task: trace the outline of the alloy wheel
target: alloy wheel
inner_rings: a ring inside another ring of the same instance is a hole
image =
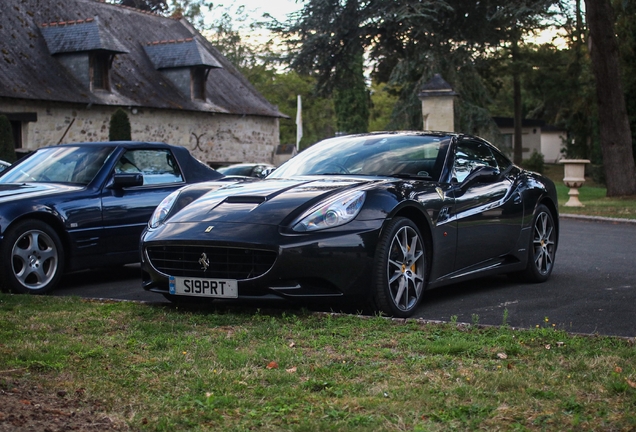
[[[409,311],[417,304],[422,293],[424,284],[425,266],[425,261],[422,241],[415,230],[409,226],[402,226],[395,234],[391,242],[387,265],[387,277],[389,288],[389,293],[394,304],[400,311]]]
[[[44,232],[39,230],[30,230],[23,233],[14,244],[11,255],[13,272],[18,282],[26,288],[32,290],[40,289],[50,283],[55,276],[58,269],[59,260],[57,247],[52,238]]]
[[[550,273],[554,262],[555,248],[555,228],[554,223],[551,217],[547,212],[543,211],[537,217],[535,222],[533,238],[534,258],[534,264],[538,272],[542,275],[546,275]]]

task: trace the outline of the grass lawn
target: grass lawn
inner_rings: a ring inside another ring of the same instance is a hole
[[[128,303],[89,302],[74,298],[26,296],[0,294],[0,430],[46,430],[23,428],[44,413],[49,430],[72,430],[215,431],[402,431],[497,430],[543,431],[580,430],[636,430],[636,349],[632,341],[618,338],[570,335],[555,329],[547,318],[528,331],[506,327],[504,314],[501,329],[475,325],[441,324],[373,318],[308,314],[302,311],[272,312],[258,310],[202,311]]]
[[[559,212],[563,214],[572,214],[607,217],[631,219],[636,219],[636,197],[626,197],[606,198],[607,189],[601,185],[596,184],[593,180],[588,178],[582,188],[579,189],[579,200],[586,206],[581,208],[575,207],[565,207],[564,205],[569,199],[568,195],[569,189],[563,183],[563,165],[546,165],[545,175],[549,177],[555,182],[557,189],[559,204]]]

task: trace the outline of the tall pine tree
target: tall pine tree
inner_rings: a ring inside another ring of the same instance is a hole
[[[13,134],[11,124],[8,118],[4,115],[0,115],[0,159],[11,163],[15,162],[17,158],[15,150]]]
[[[110,120],[109,133],[109,141],[131,141],[131,127],[129,119],[127,113],[123,109],[119,108],[113,113]]]

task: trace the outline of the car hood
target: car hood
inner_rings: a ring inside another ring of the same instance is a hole
[[[0,203],[8,201],[13,201],[17,199],[39,198],[39,197],[68,192],[84,189],[82,186],[74,186],[50,183],[16,183],[14,184],[0,184]]]
[[[305,177],[296,179],[269,179],[258,182],[233,184],[205,194],[175,215],[167,223],[218,222],[226,222],[277,225],[285,223],[298,216],[313,205],[339,191],[357,188],[364,188],[373,183],[386,182],[386,180],[373,180],[358,178],[318,178]]]

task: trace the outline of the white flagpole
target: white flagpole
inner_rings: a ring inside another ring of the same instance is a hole
[[[297,127],[296,148],[298,152],[299,150],[299,145],[303,135],[302,118],[302,108],[301,95],[297,95],[297,110],[296,123]]]

